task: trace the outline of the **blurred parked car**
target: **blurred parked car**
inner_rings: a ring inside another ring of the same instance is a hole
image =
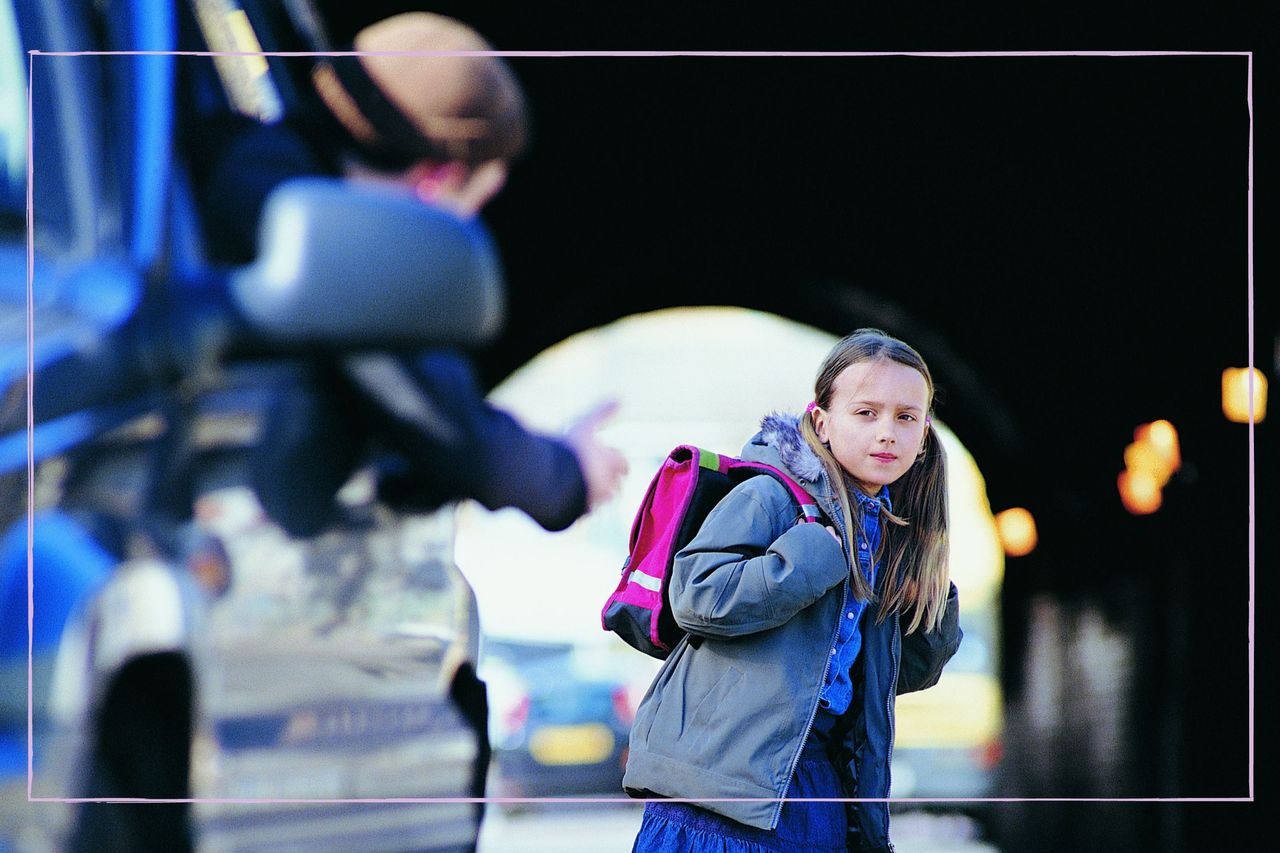
[[[566,643],[543,643],[485,638],[481,674],[489,686],[491,707],[490,736],[494,751],[495,775],[490,794],[497,797],[551,797],[567,795],[622,796],[621,784],[634,709],[649,680],[648,666],[638,674],[625,666],[641,657],[628,648],[622,657],[608,651]]]
[[[32,802],[0,809],[0,849],[108,851],[471,850],[477,836],[479,809],[460,799],[477,794],[488,762],[483,689],[474,672],[479,640],[475,596],[452,562],[452,515],[413,515],[381,502],[374,470],[352,471],[328,518],[311,533],[285,528],[265,513],[255,488],[264,451],[279,446],[278,429],[300,429],[316,441],[290,473],[302,476],[340,466],[345,448],[327,435],[312,359],[383,348],[388,335],[404,347],[484,341],[501,284],[485,229],[409,201],[317,179],[281,186],[264,215],[259,262],[237,270],[206,266],[184,164],[173,148],[176,62],[178,6],[171,0],[0,0],[0,564],[0,726],[5,792],[26,789],[28,732],[34,744]],[[239,4],[196,2],[203,7],[244,32]],[[266,416],[281,399],[292,400],[299,417],[282,423]],[[27,55],[40,51],[131,50],[149,55]],[[30,298],[25,205],[32,168]],[[373,799],[452,799],[413,809]],[[128,798],[177,800],[165,805],[120,803]],[[379,268],[369,276],[368,251],[376,242]],[[450,275],[436,275],[443,258],[454,259]]]
[[[892,759],[891,797],[899,798],[981,798],[993,796],[998,768],[1002,757],[1003,701],[999,682],[994,612],[991,606],[960,611],[964,638],[957,653],[947,664],[938,683],[929,689],[898,697],[896,709],[896,738]],[[959,805],[959,809],[981,815],[981,803]]]

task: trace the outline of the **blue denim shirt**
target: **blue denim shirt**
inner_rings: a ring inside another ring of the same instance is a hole
[[[819,706],[834,714],[841,714],[848,708],[852,698],[852,684],[850,672],[861,645],[859,622],[868,602],[850,598],[840,623],[835,647],[829,651],[832,658],[820,696]],[[859,491],[852,491],[860,506],[862,517],[862,528],[860,532],[855,531],[855,547],[859,567],[874,589],[877,566],[871,565],[871,556],[879,546],[882,528],[880,510],[882,505],[892,511],[887,485],[882,488],[877,498],[872,498]]]

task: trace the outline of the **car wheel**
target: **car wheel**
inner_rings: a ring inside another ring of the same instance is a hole
[[[137,798],[171,800],[189,798],[190,749],[192,729],[192,678],[186,659],[176,652],[143,656],[129,662],[116,674],[106,693],[95,722],[91,752],[83,785],[84,798]],[[79,803],[69,846],[72,853],[153,853],[187,853],[193,849],[187,803]]]

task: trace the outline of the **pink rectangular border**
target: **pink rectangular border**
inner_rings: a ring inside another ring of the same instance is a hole
[[[324,803],[533,803],[538,802],[597,803],[648,802],[617,798],[488,798],[296,799],[243,798],[239,799],[33,798],[33,622],[34,433],[33,398],[34,328],[33,275],[34,266],[33,137],[32,82],[35,56],[130,56],[153,55],[200,56],[265,56],[290,57],[382,55],[483,56],[556,58],[609,57],[652,58],[687,57],[838,58],[909,56],[941,58],[1247,56],[1246,102],[1249,115],[1247,205],[1247,280],[1248,296],[1247,329],[1250,400],[1248,549],[1249,559],[1248,639],[1249,669],[1248,797],[1102,798],[917,798],[787,799],[796,802],[893,802],[916,803],[959,802],[1134,802],[1192,803],[1255,802],[1255,563],[1256,556],[1255,471],[1255,425],[1253,421],[1254,283],[1254,238],[1253,51],[1013,51],[967,52],[865,51],[829,52],[815,51],[541,51],[257,52],[164,51],[32,51],[28,51],[27,225],[27,310],[28,548],[28,616],[27,802],[68,803],[191,803],[236,804],[268,803],[287,804]],[[729,798],[708,800],[671,799],[667,802],[776,802],[777,799]]]

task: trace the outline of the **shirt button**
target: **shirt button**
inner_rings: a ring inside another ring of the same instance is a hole
[[[866,550],[866,546],[867,547],[865,543],[860,543],[860,546],[859,546],[861,550]]]
[[[854,617],[854,613],[852,612],[848,612],[847,614],[847,618],[849,619],[853,619]]]
[[[831,655],[835,655],[836,654],[836,650],[834,647],[830,652]]]

